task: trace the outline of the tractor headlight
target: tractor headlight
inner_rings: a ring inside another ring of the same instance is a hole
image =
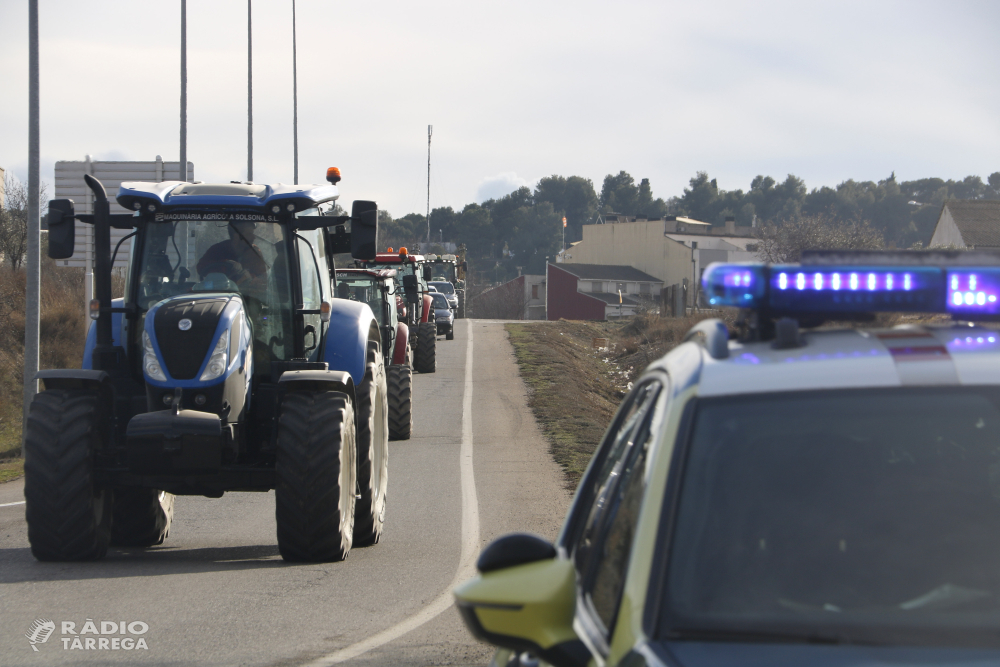
[[[166,381],[166,377],[157,358],[148,334],[145,330],[142,335],[143,349],[144,351],[143,364],[144,371],[151,379],[159,381]]]
[[[212,352],[205,370],[201,376],[199,381],[205,381],[217,378],[224,374],[228,366],[230,331],[226,330],[221,334],[217,343]]]

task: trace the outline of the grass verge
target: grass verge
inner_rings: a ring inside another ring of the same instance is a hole
[[[567,487],[575,488],[623,397],[646,367],[678,344],[684,335],[701,317],[662,319],[654,315],[643,314],[622,322],[586,322],[572,321],[508,323],[506,329],[515,351],[520,373],[529,390],[529,406],[549,442],[551,455],[564,471]],[[607,339],[607,347],[596,349],[593,344],[595,338]]]
[[[24,472],[24,462],[23,458],[15,458],[17,459],[0,460],[0,483],[8,482],[23,476]]]
[[[554,459],[563,468],[568,488],[575,488],[624,393],[625,389],[616,368],[592,347],[592,339],[608,337],[605,323],[559,322],[512,323],[505,325],[519,365],[520,373],[529,390],[529,404],[550,445],[550,451]]]

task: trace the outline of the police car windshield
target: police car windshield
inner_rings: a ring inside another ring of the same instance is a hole
[[[979,645],[1000,643],[995,631],[1000,618],[1000,389],[981,387],[818,392],[703,400],[697,410],[687,459],[665,589],[667,612],[663,631],[673,636],[756,632],[804,638],[832,627],[844,641]]]
[[[434,307],[438,309],[448,309],[449,305],[446,299],[443,294],[433,294],[432,297],[433,297]]]

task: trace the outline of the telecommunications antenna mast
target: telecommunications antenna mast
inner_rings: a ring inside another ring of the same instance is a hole
[[[431,164],[430,157],[431,141],[433,126],[428,124],[428,168],[427,191],[427,211],[426,215],[427,225],[427,245],[430,246],[431,238],[430,215],[430,210],[429,206],[430,198],[430,172]]]

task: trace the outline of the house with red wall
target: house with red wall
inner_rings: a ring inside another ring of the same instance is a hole
[[[569,263],[547,264],[546,291],[546,319],[602,320],[633,315],[643,301],[657,301],[664,284],[662,280],[629,266]]]

